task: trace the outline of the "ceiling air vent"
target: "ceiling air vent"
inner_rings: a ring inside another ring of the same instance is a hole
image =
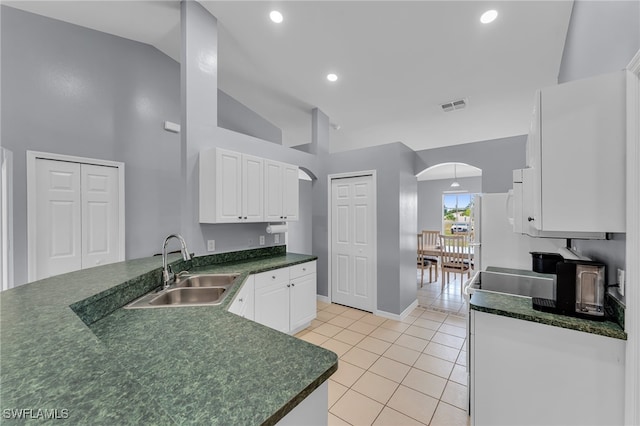
[[[468,102],[464,99],[459,99],[461,100],[458,100],[441,104],[441,107],[443,111],[448,112],[455,110],[461,109],[466,107],[467,103]]]

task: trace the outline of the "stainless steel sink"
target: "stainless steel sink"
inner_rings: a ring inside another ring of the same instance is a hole
[[[239,274],[198,274],[196,275],[184,275],[180,277],[176,287],[208,287],[227,286],[232,284],[237,278]]]
[[[185,275],[179,277],[178,282],[167,289],[147,294],[125,306],[125,309],[158,308],[167,307],[210,306],[220,305],[225,299],[235,284],[239,274],[207,274]]]
[[[170,289],[157,296],[150,301],[149,304],[154,306],[175,305],[192,305],[215,304],[221,302],[222,299],[227,289],[223,287],[208,287],[190,288],[186,288],[176,288]]]

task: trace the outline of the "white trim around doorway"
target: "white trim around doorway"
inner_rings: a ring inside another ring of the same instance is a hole
[[[125,186],[124,182],[125,178],[124,170],[125,164],[120,162],[67,155],[34,151],[26,151],[27,189],[27,252],[28,282],[35,280],[36,274],[36,233],[35,229],[36,219],[36,213],[35,209],[36,201],[36,160],[41,159],[61,161],[102,166],[114,167],[118,169],[119,191],[119,250],[120,256],[119,261],[125,261]]]
[[[328,197],[327,210],[327,227],[328,231],[327,236],[327,241],[328,245],[327,250],[328,256],[327,260],[328,266],[327,273],[328,295],[328,304],[332,301],[331,263],[332,253],[332,246],[331,242],[332,234],[332,180],[364,176],[372,176],[372,197],[374,206],[376,206],[373,210],[373,227],[374,231],[373,238],[373,249],[372,280],[371,284],[373,299],[373,314],[378,314],[377,305],[377,267],[378,261],[377,252],[377,174],[376,170],[367,170],[365,171],[351,172],[331,174],[327,176],[327,191]]]
[[[625,365],[625,425],[640,425],[640,407],[637,403],[640,399],[640,270],[640,263],[636,260],[640,259],[640,225],[637,220],[640,212],[640,57],[640,49],[626,68],[629,72],[627,76],[627,129],[626,198],[627,202],[626,209],[626,282],[631,284],[625,290],[626,305],[625,316],[625,327],[628,337],[626,346]]]

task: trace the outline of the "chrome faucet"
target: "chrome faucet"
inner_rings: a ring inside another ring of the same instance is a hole
[[[163,279],[163,288],[166,289],[175,281],[175,275],[167,263],[167,253],[166,248],[170,239],[175,238],[179,240],[181,245],[181,251],[184,261],[188,261],[191,260],[191,256],[188,251],[186,244],[182,236],[178,234],[172,234],[167,236],[164,242],[163,247],[162,257],[163,263],[162,275]]]

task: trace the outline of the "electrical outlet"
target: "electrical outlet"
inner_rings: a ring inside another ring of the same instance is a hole
[[[259,238],[259,243],[261,246],[265,245],[265,236],[263,235],[262,234]]]
[[[207,250],[208,252],[212,252],[215,251],[215,240],[207,240]]]
[[[617,269],[617,273],[619,286],[619,291],[620,295],[624,296],[625,286],[625,271],[621,269]]]
[[[274,242],[275,244],[279,244],[280,242],[280,234],[274,234]]]

